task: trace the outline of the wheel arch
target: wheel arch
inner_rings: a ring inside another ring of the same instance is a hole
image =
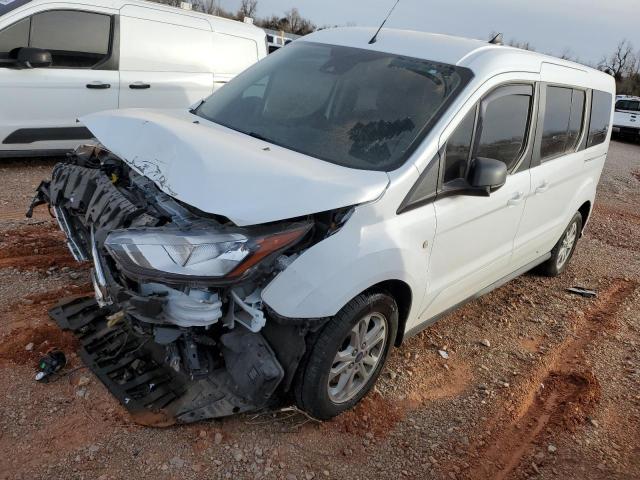
[[[581,214],[582,218],[582,226],[581,235],[585,227],[589,218],[591,211],[592,206],[591,201],[586,201],[578,208],[578,212]]]
[[[401,280],[393,279],[379,282],[361,293],[374,292],[383,292],[392,296],[397,304],[398,310],[398,328],[394,345],[399,347],[402,343],[407,322],[411,309],[413,296],[411,288],[407,283]]]

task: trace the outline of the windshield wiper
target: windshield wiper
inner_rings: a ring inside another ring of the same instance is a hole
[[[252,131],[250,132],[246,132],[248,135],[260,140],[272,143],[276,143],[271,140],[265,137],[258,133]]]

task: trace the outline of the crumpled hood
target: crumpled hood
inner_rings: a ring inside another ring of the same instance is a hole
[[[226,216],[238,226],[259,224],[306,215],[374,200],[384,192],[389,180],[387,173],[346,168],[274,145],[226,128],[182,110],[127,109],[95,113],[79,119],[107,149],[125,161],[136,170],[154,181],[158,187],[166,193],[204,212]]]

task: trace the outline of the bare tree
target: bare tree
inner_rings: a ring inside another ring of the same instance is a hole
[[[565,48],[562,52],[559,58],[566,60],[575,61],[575,56],[573,52],[569,47],[565,47]]]
[[[616,80],[617,81],[621,81],[628,72],[629,67],[635,64],[635,57],[633,54],[633,47],[629,41],[623,38],[618,44],[614,53],[609,56],[602,59],[599,65],[600,68],[604,70],[609,70]]]
[[[256,0],[242,0],[237,14],[238,19],[242,20],[245,16],[246,17],[254,18],[256,14],[258,1]]]
[[[289,28],[290,32],[295,32],[299,30],[302,25],[303,19],[300,14],[297,8],[294,7],[285,13],[285,18]]]
[[[178,7],[180,6],[183,0],[156,0],[157,2],[158,3],[159,3],[171,6]]]
[[[214,0],[192,0],[193,10],[201,12],[212,15],[218,15],[219,7],[218,3]]]

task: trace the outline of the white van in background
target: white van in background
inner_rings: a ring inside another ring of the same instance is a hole
[[[613,133],[621,135],[631,136],[636,138],[640,137],[640,97],[621,95],[616,97],[615,110],[613,124]]]
[[[70,150],[92,136],[87,129],[76,122],[79,116],[103,110],[133,107],[185,108],[206,97],[237,74],[266,55],[266,36],[263,30],[243,23],[154,3],[132,0],[69,0],[53,3],[47,0],[0,0],[0,158],[40,154],[56,154]]]

